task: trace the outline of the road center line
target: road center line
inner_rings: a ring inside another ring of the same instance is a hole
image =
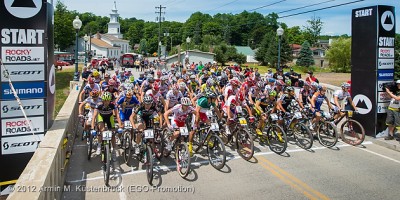
[[[103,176],[99,176],[97,177],[89,178],[77,180],[65,181],[68,183],[77,183],[86,181],[90,181],[94,180],[103,179]],[[145,170],[139,170],[137,171],[132,171],[124,173],[121,173],[122,176],[137,174],[144,173],[147,171]],[[159,166],[159,169],[164,171],[166,170],[175,169],[177,165],[171,165],[169,166]],[[254,156],[267,155],[276,154],[273,152],[269,151],[267,152],[263,152],[255,153]],[[237,155],[233,156],[227,156],[226,160],[228,161],[232,160],[241,159],[241,157]],[[303,149],[294,149],[293,150],[289,150],[285,151],[288,153],[301,152],[307,151]],[[192,162],[192,165],[195,165],[195,163],[202,164],[208,164],[209,162],[208,160],[205,160],[197,162]],[[348,147],[352,146],[347,144],[344,144],[340,145],[335,146],[339,148],[344,147]],[[315,150],[317,150],[328,149],[325,147],[317,147],[313,148],[310,149]],[[364,145],[374,144],[373,143],[369,141],[367,141],[362,144]]]
[[[280,173],[288,178],[299,185],[306,190],[310,191],[312,193],[317,196],[321,199],[326,200],[330,199],[325,195],[312,188],[308,185],[294,176],[273,163],[264,157],[260,156],[261,157],[256,157],[258,158],[276,170]]]

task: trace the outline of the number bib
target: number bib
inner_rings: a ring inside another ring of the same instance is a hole
[[[238,113],[242,113],[242,107],[240,106],[236,106],[236,112]]]
[[[147,130],[144,130],[144,135],[145,139],[150,139],[154,138],[154,131],[151,129]]]
[[[124,127],[128,129],[131,128],[132,128],[132,126],[130,122],[131,121],[125,121],[124,123]]]
[[[102,134],[102,139],[106,141],[110,141],[112,138],[112,132],[110,131],[103,131]]]
[[[302,118],[302,114],[300,112],[296,112],[295,111],[294,116],[296,119],[301,119]]]
[[[213,131],[219,131],[219,127],[218,123],[211,123],[211,125],[210,129]]]
[[[239,121],[241,125],[247,125],[247,120],[244,118],[239,118]]]
[[[188,128],[186,127],[180,127],[179,130],[180,128],[180,132],[181,136],[188,136],[189,135]]]

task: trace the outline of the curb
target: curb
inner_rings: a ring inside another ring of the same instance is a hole
[[[395,140],[396,142],[395,143],[391,142],[388,142],[380,140],[370,136],[365,136],[365,140],[373,142],[375,144],[389,149],[400,152],[400,142],[398,142]]]

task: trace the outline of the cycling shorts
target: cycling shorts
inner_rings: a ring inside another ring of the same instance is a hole
[[[120,110],[119,113],[120,118],[122,122],[127,121],[125,120],[129,120],[130,115],[132,114],[132,110],[126,111],[127,112],[122,112],[122,110]]]
[[[175,120],[171,120],[171,126],[174,128],[184,127],[185,126],[185,122]]]
[[[103,116],[99,115],[97,117],[97,122],[100,123],[105,123],[109,129],[114,129],[115,127],[114,117],[113,116],[107,117],[104,118]]]

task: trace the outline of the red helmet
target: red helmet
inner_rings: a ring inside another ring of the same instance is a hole
[[[161,71],[157,71],[157,76],[160,77],[161,77],[162,74]]]
[[[108,83],[109,86],[116,86],[116,81],[114,80],[109,80]]]
[[[230,82],[231,85],[234,86],[239,86],[240,82],[239,84],[239,81],[235,79],[231,79]]]
[[[157,91],[159,91],[160,87],[158,83],[153,83],[153,89]]]
[[[94,84],[95,83],[92,77],[89,77],[88,80],[89,84]]]
[[[244,96],[242,92],[238,92],[236,95],[236,99],[240,102],[243,102],[244,100]]]

